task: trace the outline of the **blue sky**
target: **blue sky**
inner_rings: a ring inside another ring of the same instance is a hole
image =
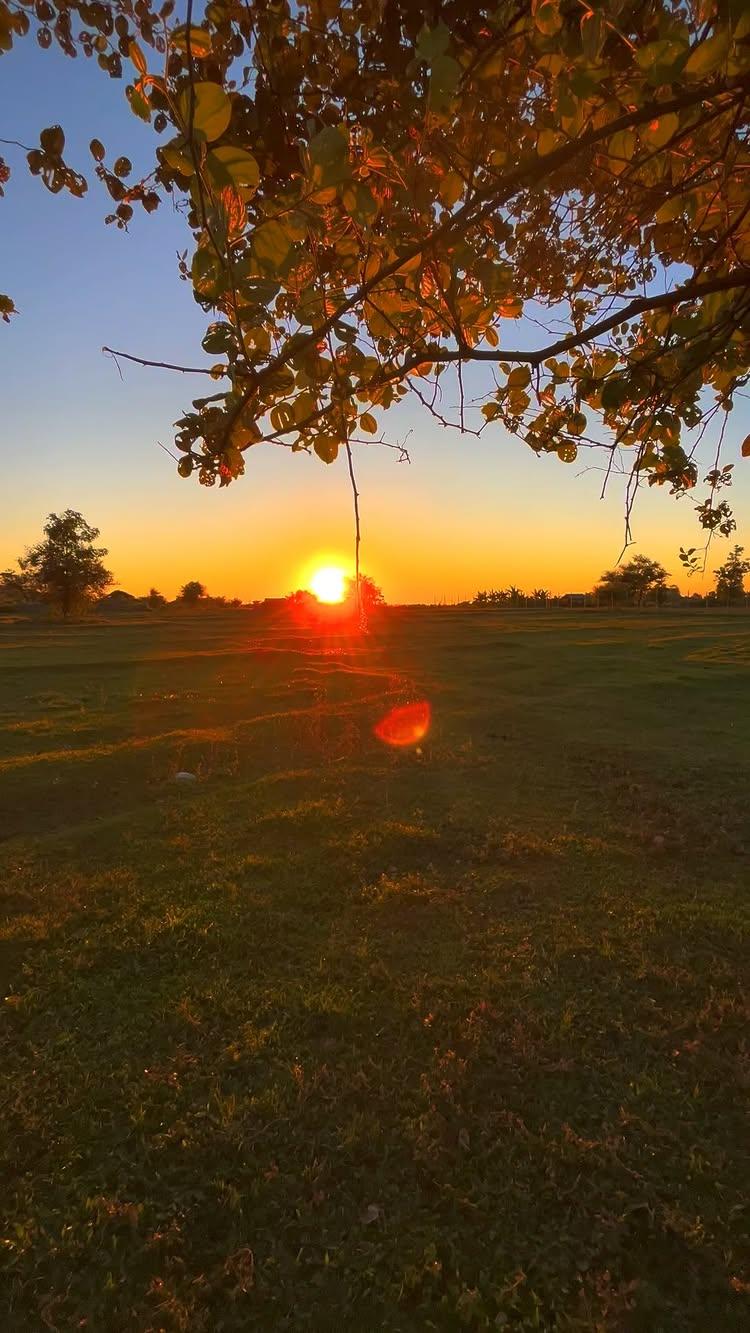
[[[3,374],[2,423],[0,427],[0,567],[5,567],[37,536],[47,512],[71,506],[100,527],[117,583],[139,593],[153,583],[171,595],[187,578],[202,578],[214,592],[245,597],[282,593],[300,584],[312,564],[325,560],[352,561],[352,515],[346,468],[265,446],[247,454],[246,477],[221,493],[181,480],[157,441],[170,446],[173,421],[205,385],[204,379],[123,365],[123,378],[101,351],[103,343],[151,358],[201,365],[206,318],[177,274],[176,252],[190,247],[190,234],[168,200],[150,217],[138,210],[127,234],[103,223],[111,201],[92,175],[88,142],[96,134],[111,155],[127,153],[137,170],[150,167],[154,134],[131,114],[124,97],[124,82],[111,81],[91,62],[39,50],[29,38],[1,58],[0,135],[35,146],[42,127],[59,122],[66,132],[66,160],[91,178],[86,199],[50,195],[28,172],[23,152],[0,146],[13,174],[0,207],[3,265],[0,288],[12,296],[21,314],[8,326],[0,324]],[[399,464],[389,449],[360,449],[357,461],[363,512],[363,566],[376,577],[391,600],[454,598],[511,582],[561,591],[590,587],[602,569],[616,561],[623,543],[623,494],[617,480],[600,502],[601,473],[583,470],[595,457],[565,467],[554,458],[540,459],[495,425],[479,441],[442,428],[419,408],[403,405],[381,418],[391,440],[407,439],[412,464]],[[662,560],[680,584],[678,547],[702,544],[689,497],[678,502],[654,490],[640,495],[633,526],[636,548]],[[750,426],[745,406],[731,417],[723,461],[738,463],[731,500],[738,523],[737,540],[750,542],[750,465],[739,460],[739,446]],[[717,540],[710,555],[711,568],[723,558],[729,543]]]

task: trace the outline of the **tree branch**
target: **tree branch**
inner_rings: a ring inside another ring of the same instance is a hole
[[[355,572],[357,608],[358,616],[361,616],[360,575],[360,551],[361,533],[359,503],[359,496],[354,469],[352,452],[350,442],[347,438],[345,443],[352,494],[355,520]]]
[[[115,359],[122,358],[147,367],[160,368],[190,374],[201,374],[213,376],[213,369],[204,367],[192,367],[143,358],[113,349],[105,345],[101,350]]]
[[[569,335],[539,350],[517,351],[457,348],[453,349],[440,349],[416,355],[401,366],[403,372],[427,360],[450,363],[461,360],[473,360],[495,362],[516,362],[537,365],[546,359],[590,342],[623,322],[650,310],[667,308],[717,292],[750,287],[750,265],[740,275],[736,272],[700,283],[690,282],[669,292],[635,299],[625,306],[580,331]]]
[[[508,202],[521,188],[535,185],[574,161],[577,156],[622,130],[651,122],[654,118],[725,95],[730,97],[728,108],[732,103],[731,93],[746,95],[750,88],[750,75],[743,74],[689,90],[663,102],[655,100],[592,130],[546,155],[522,162],[499,183],[495,181],[483,190],[479,191],[456,212],[452,214],[420,242],[416,243],[364,282],[343,301],[334,312],[295,345],[295,355],[324,338],[347,313],[385,279],[396,273],[410,260],[431,247],[436,241],[464,223],[478,223]],[[286,363],[288,353],[283,350],[254,375],[250,386],[240,399],[227,424],[227,434],[263,381]]]

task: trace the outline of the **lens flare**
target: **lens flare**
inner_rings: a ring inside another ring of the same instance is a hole
[[[320,602],[329,603],[338,603],[344,600],[346,592],[346,575],[340,567],[334,566],[323,566],[316,570],[310,579],[309,586],[310,590]]]
[[[418,744],[425,736],[431,723],[431,708],[429,702],[425,700],[402,706],[393,707],[375,726],[374,733],[377,738],[388,745],[400,747]]]

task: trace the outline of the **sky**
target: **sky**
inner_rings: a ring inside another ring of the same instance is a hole
[[[0,205],[3,266],[0,289],[12,297],[21,314],[0,328],[0,568],[8,567],[39,536],[47,513],[71,507],[99,528],[116,585],[139,595],[153,585],[170,597],[189,579],[199,578],[212,593],[248,600],[304,586],[317,564],[353,565],[353,516],[345,459],[330,465],[265,444],[246,453],[246,475],[228,488],[208,490],[177,476],[174,462],[158,445],[171,446],[173,422],[205,388],[205,379],[121,363],[122,377],[103,344],[151,359],[209,365],[199,346],[208,320],[177,273],[177,252],[192,247],[189,231],[168,200],[151,216],[138,209],[127,234],[103,223],[112,201],[93,176],[88,144],[94,135],[104,142],[109,160],[123,152],[134,162],[134,175],[152,164],[154,134],[131,114],[124,96],[125,81],[111,81],[92,62],[41,51],[27,38],[1,59],[0,135],[34,147],[42,127],[59,122],[66,133],[66,160],[90,178],[87,197],[51,196],[28,171],[22,151],[0,145],[13,174]],[[442,427],[418,405],[404,404],[379,417],[390,441],[407,443],[411,463],[399,463],[395,452],[376,445],[357,449],[356,462],[362,509],[362,565],[393,602],[459,600],[491,586],[543,587],[557,593],[589,589],[602,571],[616,563],[623,547],[623,488],[616,477],[601,501],[601,460],[593,454],[571,465],[536,455],[494,423],[479,440]],[[689,496],[677,502],[657,488],[638,495],[631,552],[657,557],[685,590],[708,590],[711,577],[684,579],[678,560],[678,547],[704,544]],[[740,444],[750,427],[745,406],[730,417],[722,461],[738,464],[730,499],[739,526],[735,540],[750,542],[750,463],[740,461]],[[718,538],[710,552],[709,571],[724,558],[731,542]],[[487,371],[472,369],[471,389],[480,392]],[[525,331],[513,322],[514,341]]]

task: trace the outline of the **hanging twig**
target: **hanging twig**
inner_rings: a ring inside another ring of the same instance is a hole
[[[357,609],[358,617],[361,617],[360,570],[360,547],[361,535],[359,501],[359,496],[354,469],[352,452],[350,442],[346,439],[345,444],[352,492],[355,521],[355,576]]]
[[[211,376],[215,373],[213,368],[201,367],[192,367],[142,358],[137,356],[113,349],[108,346],[103,346],[102,351],[115,359],[122,358],[144,366],[166,369],[191,374],[203,374]]]

